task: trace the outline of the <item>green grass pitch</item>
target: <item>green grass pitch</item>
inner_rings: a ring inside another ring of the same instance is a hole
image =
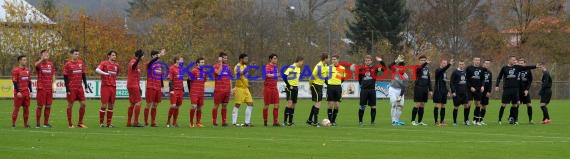
[[[301,99],[295,112],[296,127],[263,127],[262,118],[262,99],[255,99],[255,109],[252,116],[255,127],[251,128],[233,127],[211,127],[211,116],[212,100],[206,100],[202,119],[207,128],[188,128],[189,100],[185,100],[180,112],[179,121],[180,128],[164,128],[167,112],[167,99],[160,103],[157,118],[160,128],[126,128],[127,100],[117,100],[113,121],[116,128],[98,128],[98,109],[100,104],[98,100],[88,100],[86,118],[87,129],[67,129],[64,100],[56,100],[52,110],[51,123],[55,128],[23,129],[21,111],[15,129],[10,127],[10,118],[12,110],[12,100],[4,99],[0,102],[0,158],[10,159],[23,158],[149,158],[153,159],[160,158],[392,158],[495,158],[500,159],[512,158],[516,159],[527,158],[568,158],[570,154],[570,128],[568,100],[554,100],[549,107],[553,123],[549,125],[536,124],[532,125],[527,124],[526,107],[520,108],[520,126],[497,125],[498,101],[492,101],[486,117],[487,126],[479,127],[475,126],[467,127],[462,125],[458,126],[437,127],[433,126],[433,103],[427,104],[424,119],[430,126],[418,127],[409,126],[395,127],[390,125],[390,113],[387,100],[378,100],[377,126],[373,127],[366,125],[362,128],[358,128],[357,119],[358,100],[352,99],[345,99],[341,106],[338,118],[338,127],[308,127],[304,124],[312,102],[308,99]],[[409,124],[412,103],[407,101],[402,120]],[[541,109],[534,103],[534,119],[537,124],[542,117]],[[35,125],[35,101],[30,108],[30,125]],[[452,119],[452,108],[447,106],[446,121],[450,124]],[[73,121],[77,122],[78,103],[75,103]],[[281,123],[285,101],[282,100],[279,114]],[[245,108],[241,107],[239,121],[243,122]],[[326,118],[326,110],[321,108],[320,119]],[[369,108],[366,109],[365,122],[369,120]],[[458,119],[464,118],[461,107]],[[231,120],[231,109],[228,110],[228,119]],[[505,114],[505,119],[508,114],[508,107]],[[142,109],[140,120],[143,120]]]

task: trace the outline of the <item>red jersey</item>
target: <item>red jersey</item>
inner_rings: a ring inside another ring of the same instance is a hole
[[[266,76],[266,78],[264,82],[264,87],[267,88],[277,88],[277,77],[268,77]],[[275,75],[279,74],[277,72],[277,65],[272,65],[271,63],[267,63],[269,64],[266,64],[266,75],[269,74]]]
[[[161,90],[162,84],[162,80],[159,80],[163,77],[162,70],[162,65],[159,63],[155,63],[157,62],[153,63],[152,62],[152,66],[148,67],[150,63],[147,63],[148,70],[147,72],[146,87],[148,91],[148,89],[155,90]]]
[[[68,87],[69,85],[69,89],[82,89],[82,74],[85,73],[85,68],[84,64],[82,60],[72,61],[73,60],[69,60],[65,63],[64,68],[64,75],[68,76],[69,82]]]
[[[19,89],[20,90],[14,90],[14,92],[15,94],[19,92],[23,94],[29,94],[30,92],[29,88],[30,80],[29,69],[27,68],[18,66],[12,70],[12,81],[17,83],[16,84],[18,85]]]
[[[206,77],[205,74],[201,73],[200,69],[195,67],[195,68],[192,69],[191,72],[195,79],[191,79],[191,85],[190,96],[196,96],[200,97],[204,96],[204,92],[205,86]]]
[[[138,64],[137,65],[135,69],[133,71],[133,65],[135,64],[136,60],[137,59],[133,58],[130,60],[127,70],[128,68],[127,74],[128,72],[127,79],[127,88],[140,88],[140,79],[141,75],[140,70],[140,64]],[[140,61],[138,62],[140,63]]]
[[[36,65],[37,77],[37,84],[36,86],[37,90],[52,90],[53,77],[55,73],[55,68],[52,62],[50,61],[42,61],[37,67]]]
[[[170,69],[169,79],[173,84],[173,88],[169,88],[172,90],[184,90],[183,85],[183,75],[180,74],[180,70],[178,64],[173,64],[175,65],[171,65],[169,69]]]
[[[119,67],[118,63],[112,62],[108,60],[104,60],[106,61],[103,61],[99,64],[98,69],[103,70],[101,71],[106,72],[110,75],[101,75],[101,81],[103,86],[111,86],[116,87],[116,83],[117,77],[119,71]]]
[[[232,75],[231,70],[231,69],[229,66],[229,64],[220,64],[218,63],[214,65],[215,70],[220,69],[222,70],[219,75],[215,73],[214,72],[215,84],[215,90],[218,91],[230,91],[231,89],[230,87],[231,83],[230,76]],[[220,76],[222,76],[221,78],[217,78]]]

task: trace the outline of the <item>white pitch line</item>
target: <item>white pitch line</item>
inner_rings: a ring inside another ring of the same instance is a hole
[[[323,142],[345,142],[368,143],[569,143],[570,141],[563,140],[543,141],[538,140],[532,141],[511,141],[499,140],[495,141],[485,140],[464,140],[466,141],[454,140],[447,141],[439,140],[427,140],[423,141],[419,140],[391,140],[369,139],[364,140],[352,139],[334,139],[332,140],[323,140]],[[149,137],[157,137],[174,138],[197,139],[213,139],[236,140],[263,141],[284,141],[307,142],[312,142],[307,139],[295,138],[290,138],[286,139],[280,138],[261,138],[239,137],[224,137],[202,136],[185,136],[184,134],[174,135],[148,135],[134,134],[120,133],[122,134],[114,133],[104,133],[88,132],[81,133],[79,134],[98,135],[124,136]],[[32,131],[18,130],[13,130],[16,131],[35,133],[54,134],[52,133],[63,134],[78,134],[73,132],[53,131],[38,131],[30,130]]]

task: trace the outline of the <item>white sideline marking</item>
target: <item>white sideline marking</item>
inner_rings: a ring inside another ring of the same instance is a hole
[[[428,140],[424,141],[418,140],[393,140],[371,139],[359,140],[361,139],[340,139],[326,140],[323,142],[346,142],[369,143],[570,143],[570,138],[556,137],[554,138],[560,138],[568,140],[560,140],[544,141],[538,140],[530,141],[526,141],[520,140],[516,141],[496,140],[498,141],[482,140],[467,140],[463,141],[457,140],[452,141],[434,140]],[[215,139],[238,140],[268,141],[284,141],[307,142],[311,142],[305,138],[260,138],[238,137],[233,137],[229,136],[225,137],[201,136],[185,136],[184,134],[172,135],[144,135],[138,134],[116,133],[109,133],[84,132],[79,134],[98,135],[124,136],[151,137],[179,138],[192,139]],[[53,133],[64,134],[78,134],[73,132],[55,131],[18,130],[10,130],[13,131],[17,131],[34,133],[55,134]],[[544,138],[548,138],[541,136],[529,136],[531,137]]]

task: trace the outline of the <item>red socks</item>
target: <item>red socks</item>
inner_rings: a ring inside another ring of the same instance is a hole
[[[227,112],[227,108],[223,107],[221,111],[222,120],[222,124],[226,124],[227,122],[226,123],[227,119],[227,115],[226,117]]]
[[[179,109],[177,108],[172,108],[174,109],[173,112],[173,124],[176,125],[177,125],[177,120],[179,112]]]
[[[12,125],[15,125],[15,121],[16,122],[19,111],[19,106],[14,106],[14,108],[12,114]]]
[[[39,125],[40,125],[40,121],[42,113],[42,107],[38,106],[37,105],[36,112],[36,124]]]
[[[174,112],[174,108],[169,108],[168,117],[167,124],[168,124],[172,123],[169,121],[171,121],[171,117],[172,117]]]
[[[99,124],[103,124],[105,118],[105,114],[106,112],[102,107],[99,111],[99,115],[100,121],[99,119]]]
[[[48,125],[49,123],[49,119],[51,112],[51,107],[45,107],[44,110],[44,125]]]
[[[134,119],[133,123],[135,124],[139,124],[139,120],[138,120],[140,113],[140,105],[136,105],[134,108]]]
[[[79,123],[77,124],[83,124],[84,114],[85,116],[85,109],[87,108],[83,107],[80,107],[79,112]]]
[[[145,125],[148,125],[148,118],[149,112],[149,108],[145,108],[144,111],[144,119]]]
[[[131,121],[133,113],[133,108],[135,107],[131,105],[131,106],[128,107],[128,116],[127,120],[128,118],[127,125],[131,125]]]
[[[273,111],[273,123],[276,124],[278,123],[278,112],[279,114],[278,108],[274,108]]]
[[[156,108],[151,108],[151,124],[155,124],[156,115],[157,113]]]
[[[196,113],[196,116],[197,120],[196,118],[197,124],[201,124],[201,122],[202,110],[200,109],[198,109]]]
[[[212,112],[212,123],[213,125],[217,123],[217,114],[218,110],[215,108],[213,108],[211,114]]]
[[[72,116],[72,108],[68,107],[67,110],[67,114],[68,126],[72,126],[73,125],[71,120]]]
[[[28,126],[29,112],[29,106],[23,106],[24,110],[23,111],[24,125],[27,126]]]
[[[107,112],[106,116],[107,114],[107,125],[111,125],[113,113],[113,110],[112,109],[108,109]]]
[[[263,111],[263,118],[264,124],[267,124],[268,113],[268,109],[266,108],[264,108]]]
[[[190,115],[190,124],[193,125],[194,125],[194,118],[196,111],[196,109],[192,108],[191,108],[189,113]]]

